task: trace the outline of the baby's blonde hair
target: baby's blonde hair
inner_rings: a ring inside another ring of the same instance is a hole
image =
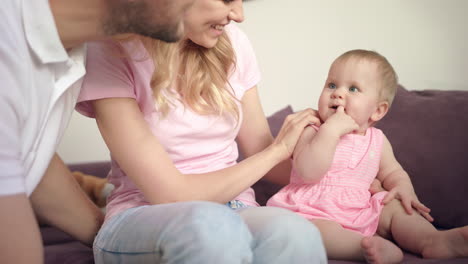
[[[367,60],[373,62],[377,64],[378,73],[380,74],[381,85],[380,89],[379,98],[381,100],[387,101],[390,107],[392,103],[396,93],[398,85],[398,78],[396,73],[394,69],[387,59],[383,56],[377,52],[368,50],[357,49],[348,51],[338,57],[335,61],[348,60],[346,59],[354,58]]]
[[[228,81],[229,76],[235,68],[236,59],[234,50],[227,34],[224,32],[220,37],[216,45],[212,48],[205,48],[196,44],[189,40],[185,40],[174,43],[168,43],[158,40],[146,38],[141,38],[141,40],[154,62],[155,68],[151,81],[151,85],[158,110],[165,116],[170,110],[171,105],[171,98],[180,98],[184,105],[197,113],[206,115],[211,114],[222,115],[226,112],[232,114],[238,121],[239,117],[239,111],[237,103],[238,99],[234,96],[234,92]]]

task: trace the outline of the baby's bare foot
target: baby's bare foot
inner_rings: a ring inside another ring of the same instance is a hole
[[[361,243],[361,247],[365,258],[367,263],[376,264],[387,264],[400,263],[403,258],[403,254],[400,248],[391,242],[381,237],[375,236],[373,237],[366,237],[362,239]]]
[[[464,226],[466,227],[457,228],[445,231],[441,231],[426,245],[421,253],[424,258],[449,258],[464,257],[468,257],[468,226]]]

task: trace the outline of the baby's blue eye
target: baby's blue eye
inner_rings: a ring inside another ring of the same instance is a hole
[[[354,87],[350,87],[349,90],[351,92],[357,92],[360,90],[358,88],[353,86]]]
[[[336,85],[333,83],[329,83],[328,86],[328,88],[332,89],[336,89]]]

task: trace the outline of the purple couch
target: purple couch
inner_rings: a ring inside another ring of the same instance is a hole
[[[434,225],[439,228],[450,228],[459,226],[468,225],[468,208],[465,201],[468,197],[466,190],[468,186],[468,138],[466,134],[468,126],[468,91],[408,91],[400,87],[392,108],[388,114],[378,125],[386,134],[392,144],[396,157],[411,176],[413,183],[421,201],[432,209],[432,214],[435,219]],[[94,263],[92,257],[92,250],[76,241],[62,232],[52,227],[42,226],[41,230],[45,247],[46,264],[75,264]],[[109,162],[78,164],[70,165],[71,170],[77,170],[88,174],[105,177],[109,169]],[[259,203],[264,205],[267,199],[281,187],[264,181],[259,181],[254,185]],[[445,260],[425,260],[412,254],[406,253],[403,263],[446,263],[457,264],[468,263],[468,258]],[[273,134],[276,135],[285,117],[293,111],[289,106],[272,115],[268,118]],[[354,262],[329,260],[334,264],[356,263]]]

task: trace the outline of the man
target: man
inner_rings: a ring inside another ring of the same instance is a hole
[[[194,0],[3,0],[0,9],[0,26],[0,133],[0,263],[44,263],[43,248],[36,217],[42,222],[56,226],[87,244],[91,244],[103,218],[101,212],[82,192],[68,169],[55,152],[73,111],[85,70],[85,42],[123,33],[135,33],[168,41],[177,41],[184,32],[183,16]]]

